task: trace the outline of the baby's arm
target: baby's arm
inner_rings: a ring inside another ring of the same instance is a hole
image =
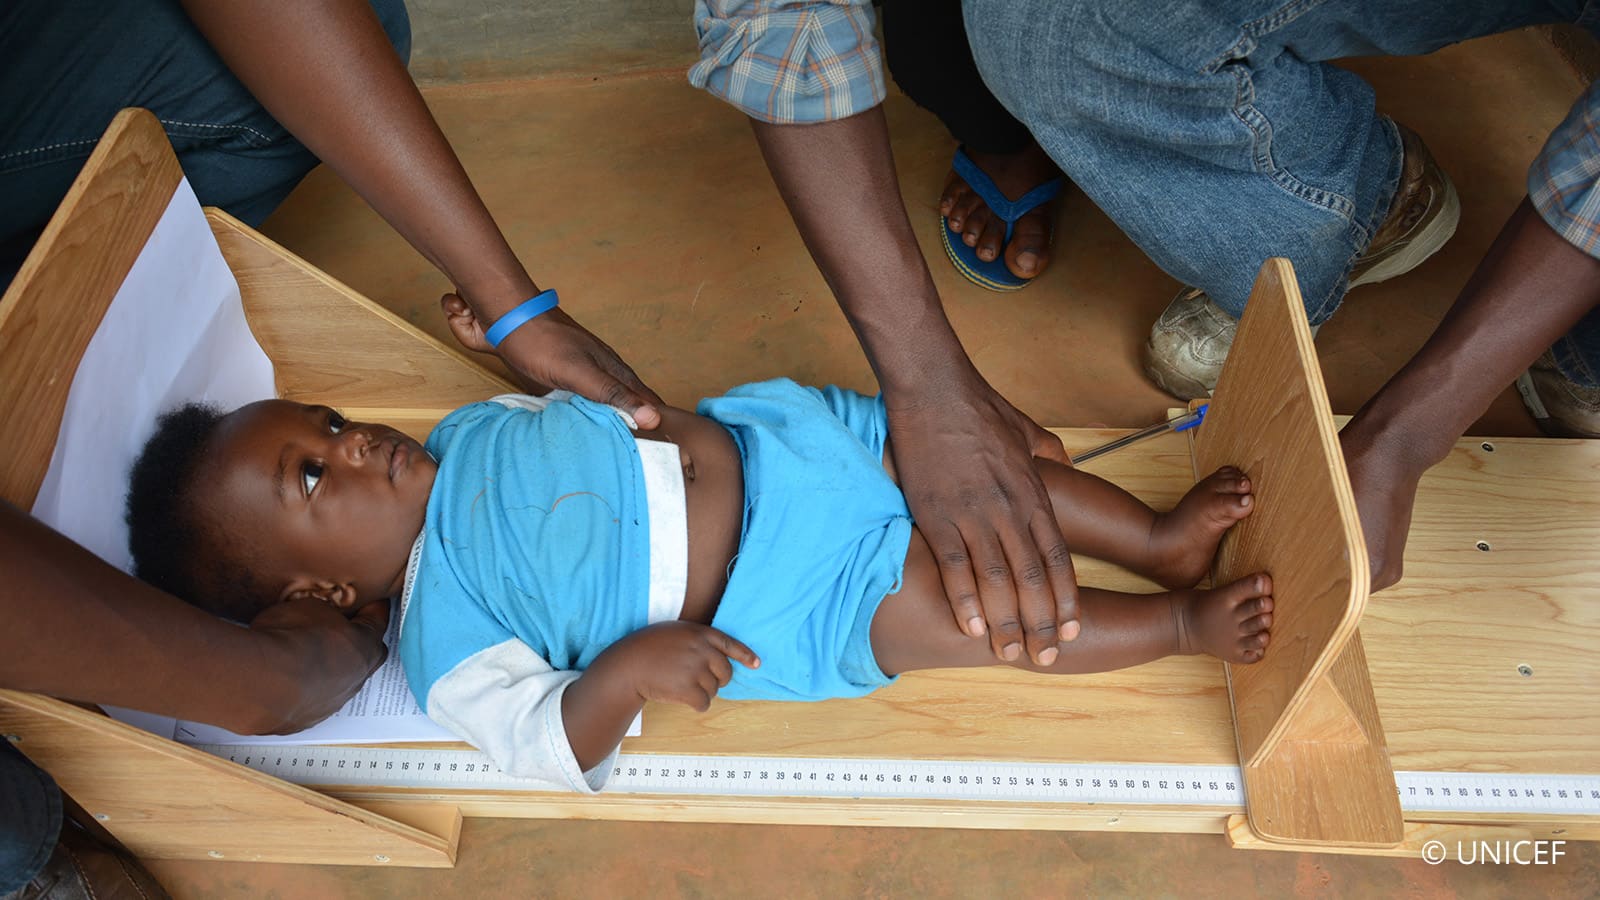
[[[619,745],[627,729],[646,701],[676,702],[703,712],[732,675],[732,659],[754,669],[760,660],[744,644],[708,626],[682,620],[654,624],[629,635],[603,651],[563,695],[561,710],[568,741],[580,766],[586,771],[604,760]]]

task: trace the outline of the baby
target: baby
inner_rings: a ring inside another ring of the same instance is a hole
[[[207,609],[245,622],[267,604],[309,595],[351,612],[365,604],[401,597],[399,654],[416,698],[430,716],[491,756],[506,771],[590,793],[602,788],[625,730],[646,701],[677,702],[703,711],[713,699],[811,700],[865,695],[911,670],[1001,664],[1059,674],[1111,670],[1175,654],[1207,653],[1238,664],[1261,659],[1271,621],[1270,578],[1260,573],[1212,590],[1196,590],[1226,529],[1251,511],[1250,485],[1241,472],[1227,467],[1202,480],[1168,513],[1158,513],[1101,478],[1046,461],[1039,464],[1064,536],[1075,552],[1113,562],[1172,588],[1163,594],[1131,595],[1086,588],[1080,591],[1081,633],[1046,664],[997,661],[987,639],[966,635],[951,615],[937,566],[895,483],[882,400],[834,388],[818,390],[782,380],[744,386],[700,403],[696,413],[666,407],[658,430],[636,435],[626,414],[569,394],[500,397],[456,410],[439,423],[424,446],[388,426],[350,422],[334,410],[273,399],[225,414],[192,405],[167,415],[135,466],[127,509],[138,575]]]

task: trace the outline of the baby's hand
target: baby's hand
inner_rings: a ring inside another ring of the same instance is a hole
[[[635,691],[642,700],[679,703],[704,712],[720,688],[731,680],[733,659],[753,669],[760,665],[759,659],[747,646],[716,629],[695,622],[671,621],[648,626],[619,641],[613,648],[625,653]]]

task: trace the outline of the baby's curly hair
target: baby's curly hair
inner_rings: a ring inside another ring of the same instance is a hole
[[[156,429],[132,467],[125,517],[129,530],[129,542],[137,577],[206,611],[235,621],[248,622],[274,599],[252,570],[253,554],[216,522],[205,521],[194,502],[200,485],[197,477],[209,446],[226,414],[214,406],[192,403],[161,415]]]

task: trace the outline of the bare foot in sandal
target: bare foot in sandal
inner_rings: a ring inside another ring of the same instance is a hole
[[[1055,200],[1051,198],[1023,214],[1016,220],[1009,244],[1005,240],[1006,223],[992,212],[989,202],[954,169],[949,174],[938,206],[951,232],[958,233],[963,244],[974,250],[979,260],[988,263],[1004,256],[1004,265],[1016,279],[1032,279],[1044,271],[1050,260]],[[1012,154],[982,153],[968,149],[964,151],[973,164],[989,177],[1005,200],[1017,201],[1034,189],[1062,176],[1053,162],[1035,142],[1025,150]]]

